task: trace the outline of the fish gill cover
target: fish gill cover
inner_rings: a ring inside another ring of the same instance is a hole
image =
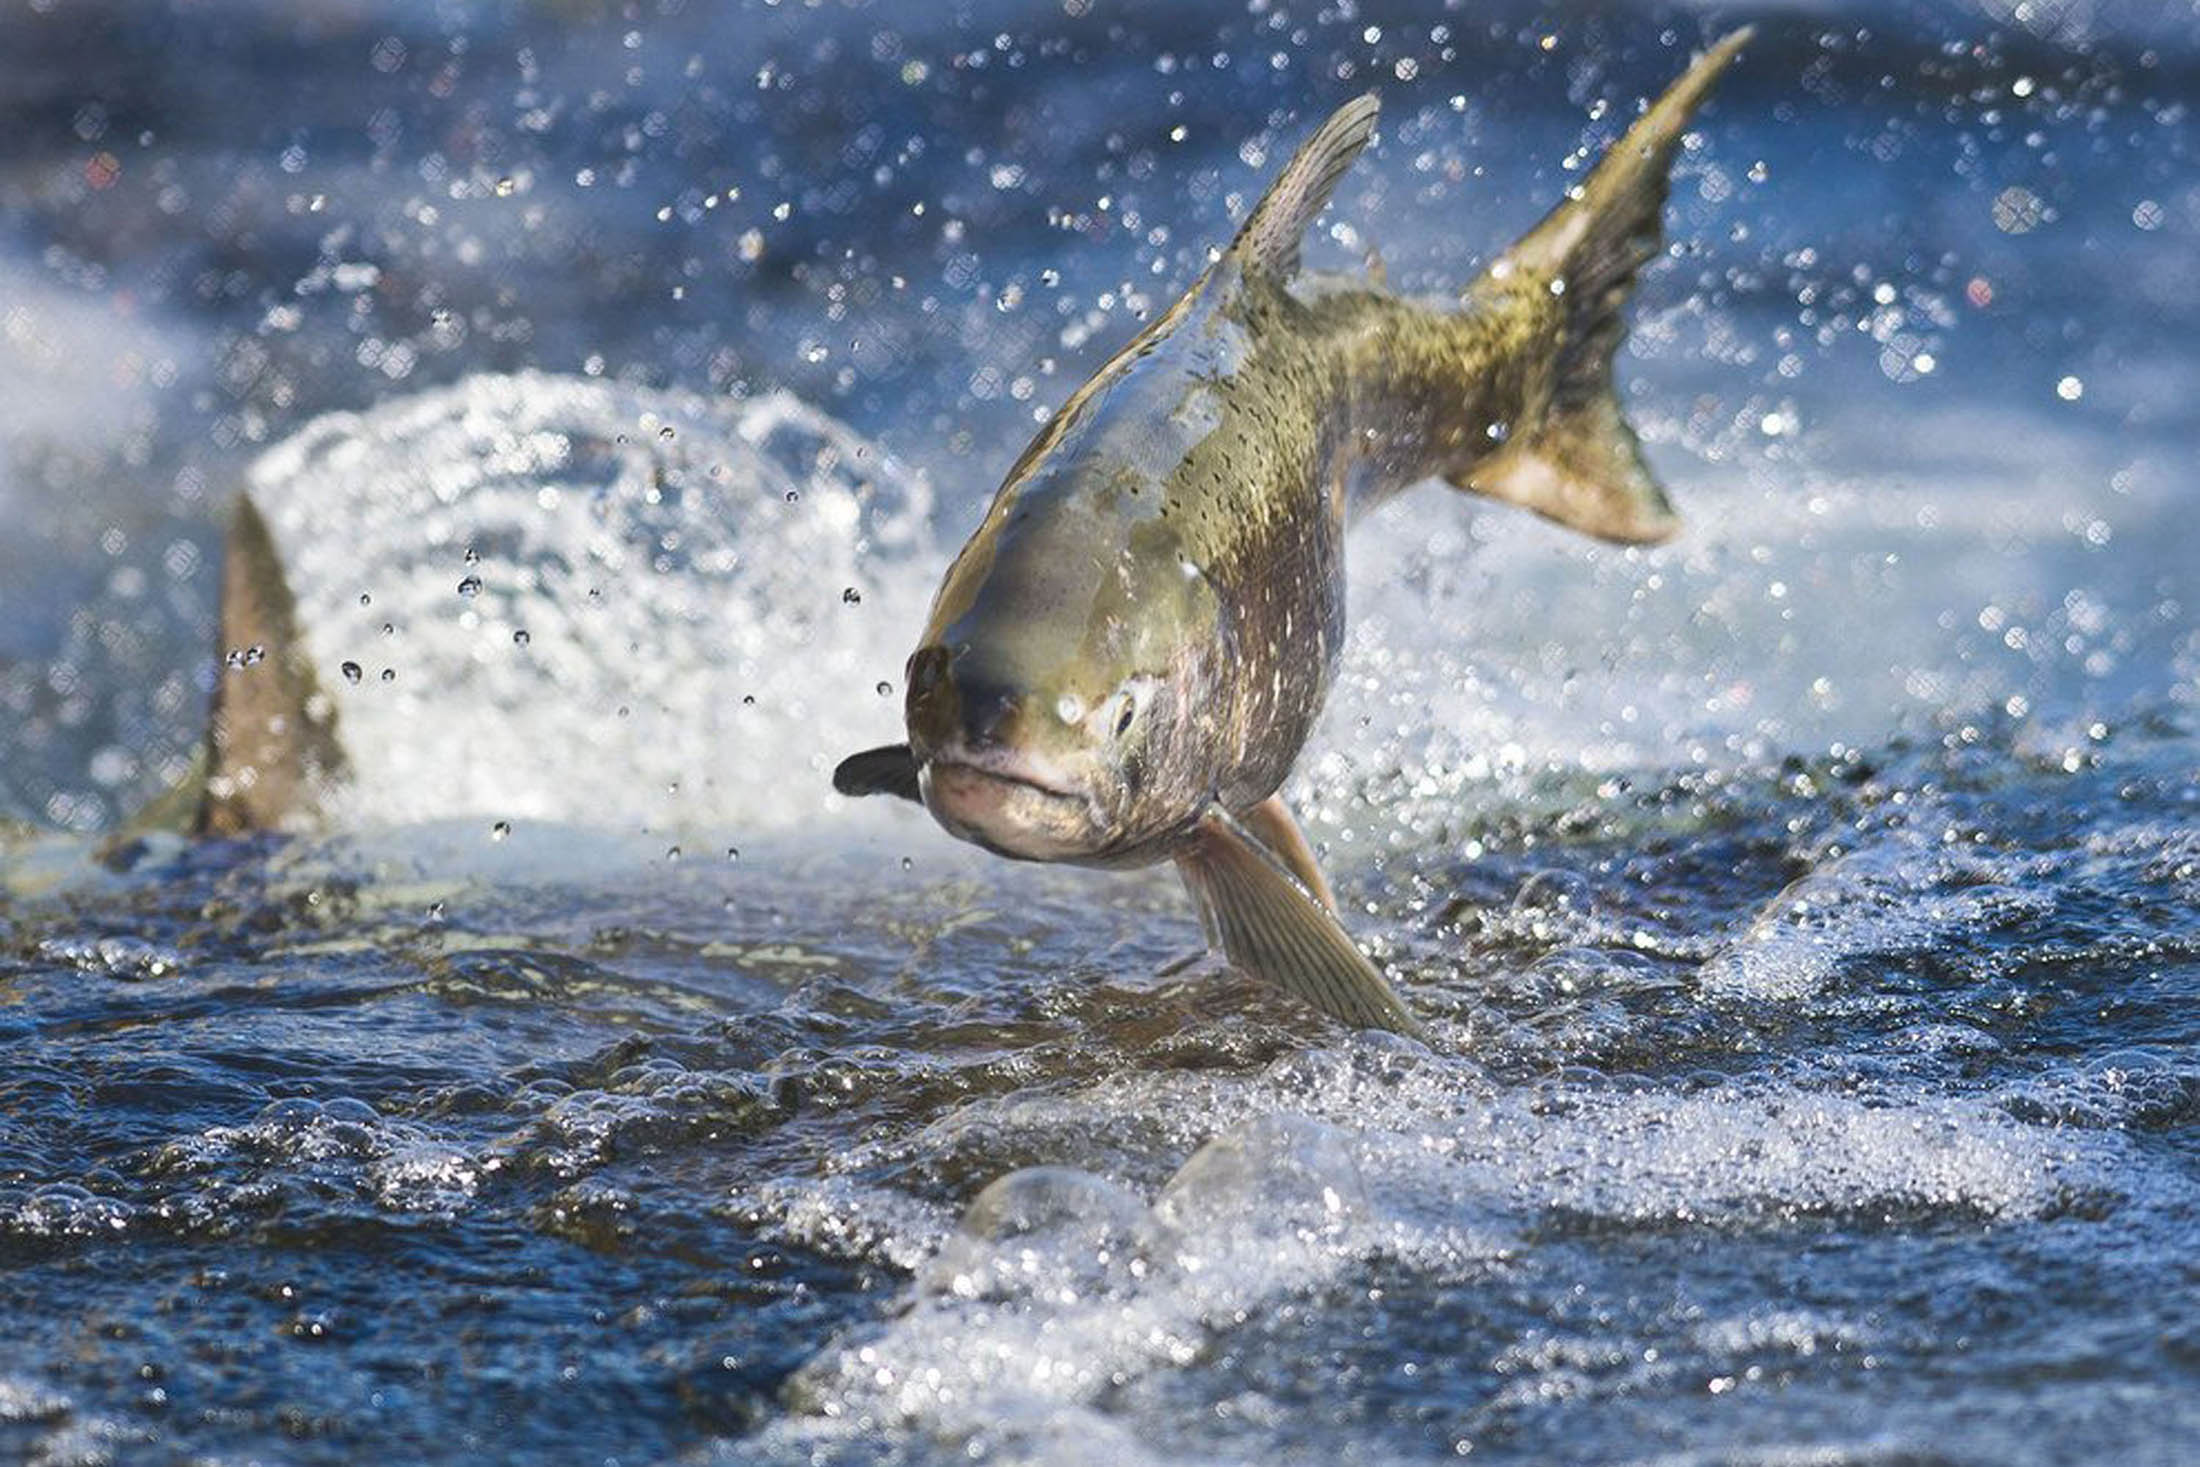
[[[1290,788],[1358,929],[1437,1034],[1437,1048],[1336,1030],[1209,963],[1167,883],[983,862],[911,815],[833,797],[830,760],[896,732],[902,662],[944,556],[1042,416],[1189,278],[1325,107],[1379,84],[1385,126],[1310,243],[1311,263],[1441,292],[1529,223],[1713,28],[1692,8],[1331,4],[622,7],[102,6],[43,0],[10,17],[0,316],[0,816],[32,826],[0,851],[0,1454],[41,1461],[1402,1461],[2183,1463],[2200,1431],[2200,1319],[2188,1281],[2200,1225],[2200,863],[2192,456],[2200,287],[2189,3],[1774,7],[1689,145],[1619,374],[1688,530],[1659,552],[1605,550],[1432,490],[1404,497],[1355,533],[1342,681]],[[357,771],[325,834],[279,845],[152,842],[96,862],[94,838],[187,771],[222,652],[211,622],[224,501],[248,485],[266,508]]]

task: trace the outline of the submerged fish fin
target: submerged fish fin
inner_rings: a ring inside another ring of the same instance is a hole
[[[922,799],[918,779],[918,767],[907,743],[869,749],[847,757],[835,769],[833,780],[835,791],[847,796],[858,797],[885,793],[920,804]]]
[[[229,836],[278,827],[315,815],[328,788],[348,772],[348,764],[335,733],[335,706],[318,687],[298,630],[295,604],[268,528],[249,495],[238,496],[226,539],[220,597],[217,677],[211,701],[205,786],[192,827],[197,835]]]
[[[1286,282],[1298,271],[1303,234],[1325,205],[1342,176],[1372,137],[1379,111],[1378,97],[1369,92],[1343,105],[1298,150],[1255,207],[1230,247],[1246,274],[1264,274]]]
[[[1269,982],[1348,1025],[1421,1036],[1421,1028],[1376,967],[1354,945],[1337,921],[1297,884],[1278,860],[1218,808],[1203,819],[1176,862],[1201,908],[1203,919],[1233,965],[1253,976]]]
[[[1335,914],[1337,910],[1334,896],[1301,829],[1279,795],[1273,795],[1243,814],[1242,823],[1290,872],[1299,883],[1328,912]]]
[[[1565,307],[1548,409],[1537,423],[1525,425],[1510,446],[1453,483],[1524,507],[1586,533],[1630,544],[1668,539],[1679,527],[1679,518],[1647,466],[1614,395],[1610,367],[1626,328],[1622,312],[1640,268],[1659,253],[1670,166],[1689,121],[1752,33],[1747,26],[1725,37],[1690,66],[1603,157],[1582,186],[1493,266],[1488,280],[1523,276],[1560,293]]]

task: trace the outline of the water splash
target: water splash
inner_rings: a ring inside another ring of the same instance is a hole
[[[344,823],[384,825],[468,815],[662,829],[707,825],[777,829],[816,815],[831,799],[825,773],[852,742],[888,721],[872,688],[906,655],[907,622],[922,611],[936,567],[923,480],[836,422],[782,394],[736,402],[570,377],[478,377],[365,413],[326,416],[257,461],[249,478],[288,568],[308,643],[357,774],[339,809]]]

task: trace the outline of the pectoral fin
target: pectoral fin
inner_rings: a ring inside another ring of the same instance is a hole
[[[1299,826],[1280,796],[1272,796],[1243,814],[1244,826],[1282,863],[1322,908],[1333,915],[1337,910],[1334,896]]]
[[[870,749],[845,758],[834,771],[833,781],[835,790],[844,795],[855,797],[886,794],[921,803],[917,764],[908,745],[899,744]]]
[[[1421,1028],[1375,966],[1354,945],[1338,923],[1288,875],[1282,863],[1218,809],[1201,822],[1191,842],[1177,857],[1179,868],[1199,904],[1211,940],[1218,940],[1229,960],[1243,971],[1269,982],[1348,1025],[1422,1036]]]

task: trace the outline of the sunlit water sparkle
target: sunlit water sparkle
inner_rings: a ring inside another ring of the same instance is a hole
[[[2191,453],[2199,292],[2189,16],[2105,3],[1776,14],[1691,150],[1624,374],[1651,453],[1690,521],[1672,548],[1620,552],[1423,487],[1355,535],[1350,648],[1329,711],[1291,786],[1360,935],[1431,1023],[1433,1046],[1332,1027],[1206,960],[1174,879],[1010,866],[954,844],[915,811],[830,794],[833,760],[896,733],[901,664],[942,562],[1032,423],[1189,271],[1313,106],[1381,74],[1391,123],[1317,249],[1342,266],[1373,242],[1408,289],[1455,281],[1573,175],[1557,161],[1673,68],[1697,24],[1686,11],[1330,10],[976,6],[936,20],[790,9],[597,20],[352,10],[274,26],[259,9],[116,14],[96,55],[57,29],[25,32],[30,170],[9,180],[0,357],[27,385],[0,404],[0,817],[0,1123],[0,1456],[35,1461],[1198,1462],[2185,1463],[2200,1435],[2200,646]],[[265,504],[358,771],[327,832],[291,841],[97,843],[186,763],[208,683],[217,507],[241,483]],[[268,89],[258,116],[213,105],[243,75]]]

